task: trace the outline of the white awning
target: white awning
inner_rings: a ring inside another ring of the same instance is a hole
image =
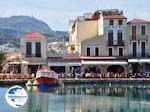
[[[128,59],[128,62],[131,63],[150,63],[150,59]]]
[[[14,64],[29,64],[29,62],[27,61],[12,61],[14,62],[10,62],[8,63],[13,65]]]
[[[10,65],[17,64],[21,64],[21,62],[9,62]]]
[[[79,61],[49,61],[48,64],[48,66],[81,66],[81,62]]]
[[[87,61],[83,60],[82,63],[82,64],[93,65],[127,65],[128,64],[127,61]]]
[[[131,63],[138,63],[140,61],[137,59],[128,59],[128,62]]]
[[[150,59],[141,59],[140,58],[139,63],[150,63]]]
[[[23,61],[20,63],[25,64],[29,64],[29,62],[27,61]]]
[[[30,60],[29,63],[29,65],[43,65],[47,64],[46,61],[47,60]]]

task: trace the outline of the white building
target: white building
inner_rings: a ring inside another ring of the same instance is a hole
[[[116,73],[117,72],[121,73],[124,72],[128,72],[127,66],[128,64],[127,59],[128,51],[127,47],[128,47],[127,41],[128,41],[126,37],[127,25],[127,18],[123,15],[123,11],[122,11],[115,9],[113,10],[99,10],[93,13],[87,14],[86,14],[81,18],[83,19],[78,18],[75,20],[73,25],[69,31],[70,36],[69,40],[69,44],[70,46],[69,51],[75,52],[79,52],[80,57],[82,66],[81,69],[82,72],[86,72],[90,69],[91,72],[102,72],[100,73],[112,72]]]
[[[98,73],[104,74],[108,72],[119,73],[135,73],[139,72],[141,73],[150,72],[150,58],[149,60],[150,52],[150,30],[149,32],[150,26],[150,21],[135,19],[128,22],[126,17],[124,16],[123,11],[116,9],[110,10],[99,10],[92,13],[88,13],[78,17],[72,22],[69,32],[69,40],[68,44],[63,42],[56,42],[48,43],[48,47],[47,44],[46,37],[41,34],[36,32],[30,33],[26,35],[21,38],[21,50],[22,56],[25,60],[29,62],[29,66],[23,66],[24,68],[23,70],[31,73],[36,71],[39,65],[47,64],[53,70],[59,73],[73,74],[73,77],[76,77],[75,73],[81,74],[82,73]],[[53,50],[57,52],[55,53],[49,52],[49,50]],[[68,49],[68,52],[65,50]]]
[[[20,47],[21,51],[22,59],[30,63],[26,65],[22,65],[22,73],[36,73],[37,70],[39,66],[43,66],[41,65],[47,64],[47,41],[46,36],[43,35],[37,32],[34,32],[27,34],[21,37],[20,42]]]
[[[128,61],[130,66],[130,72],[139,72],[143,73],[148,72],[150,71],[150,58],[149,60],[150,56],[150,30],[149,32],[150,26],[150,21],[139,19],[134,19],[128,22],[128,37],[127,37],[129,40],[129,55],[130,53]]]

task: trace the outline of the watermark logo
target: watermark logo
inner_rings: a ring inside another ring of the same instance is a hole
[[[26,90],[20,86],[14,86],[8,89],[6,94],[5,97],[6,100],[9,105],[15,108],[18,108],[24,105],[26,102],[28,98],[28,96]]]

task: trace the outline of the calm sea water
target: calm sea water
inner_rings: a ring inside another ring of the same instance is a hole
[[[5,98],[5,94],[7,90],[9,87],[0,87],[0,112],[150,112],[150,85],[125,85],[117,84],[113,85],[109,84],[110,85],[88,85],[70,86],[66,86],[54,88],[40,89],[35,87],[33,88],[28,88],[24,87],[28,92],[28,100],[24,106],[17,109],[10,107],[6,102]]]

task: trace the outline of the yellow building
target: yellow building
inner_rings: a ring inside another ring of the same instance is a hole
[[[81,71],[84,72],[88,71],[90,69],[92,73],[93,72],[98,72],[98,71],[102,73],[111,72],[118,73],[127,72],[127,66],[128,44],[124,44],[129,42],[128,41],[127,37],[126,39],[127,23],[127,18],[123,15],[123,11],[117,10],[118,9],[114,9],[112,10],[99,10],[93,13],[89,13],[84,15],[84,16],[77,17],[74,22],[69,31],[69,52],[78,52],[80,57],[83,57],[81,58],[81,62],[82,68],[81,66]]]

